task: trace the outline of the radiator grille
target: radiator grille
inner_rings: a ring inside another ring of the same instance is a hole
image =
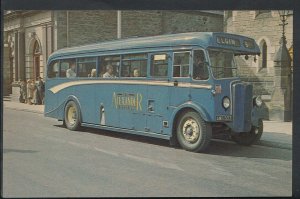
[[[250,131],[251,127],[251,120],[252,100],[253,86],[249,84],[241,83],[237,83],[232,85],[232,90],[233,105],[233,119],[234,117],[233,124],[233,129],[238,132],[249,131]]]

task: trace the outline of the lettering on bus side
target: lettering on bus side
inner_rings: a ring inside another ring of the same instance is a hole
[[[142,94],[138,93],[134,94],[128,93],[115,93],[114,91],[113,95],[113,99],[112,97],[113,104],[116,109],[122,109],[131,110],[142,111],[142,101],[143,97]]]

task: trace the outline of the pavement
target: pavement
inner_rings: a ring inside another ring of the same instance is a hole
[[[288,150],[292,150],[292,122],[288,122],[270,121],[265,120],[263,121],[264,125],[264,131],[262,135],[261,139],[256,145],[286,149]],[[9,97],[4,97],[3,102],[3,107],[5,108],[23,111],[31,112],[41,114],[45,113],[44,112],[44,105],[30,105],[13,101],[11,101]]]

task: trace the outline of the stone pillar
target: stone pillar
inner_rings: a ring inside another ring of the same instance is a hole
[[[41,78],[44,78],[44,74],[45,68],[47,62],[48,56],[48,29],[46,24],[45,26],[43,26],[42,30],[43,34],[42,39],[42,46],[40,47],[42,50],[43,62],[42,66],[43,64],[43,70],[41,71],[41,68],[40,71],[41,73],[42,71],[43,73],[43,77]]]
[[[16,81],[25,80],[25,34],[22,30],[18,32],[18,50],[18,68],[18,80]]]
[[[292,112],[291,107],[291,61],[290,56],[286,47],[284,39],[282,39],[280,48],[279,49],[275,56],[274,61],[274,79],[275,87],[273,92],[272,95],[270,106],[269,117],[270,120],[285,121],[291,121],[291,116]]]
[[[53,54],[53,29],[52,25],[48,25],[50,26],[47,26],[47,46],[48,46],[47,50],[48,48],[47,53],[47,60],[48,58],[51,54],[52,52]]]
[[[3,95],[6,96],[10,94],[11,87],[11,83],[10,81],[11,77],[10,70],[10,60],[8,39],[7,32],[4,32],[4,36],[3,51]]]
[[[18,45],[19,41],[18,36],[18,32],[16,32],[14,33],[15,43],[14,47],[15,57],[15,61],[14,66],[15,72],[14,76],[15,75],[14,77],[15,81],[18,81],[19,73],[19,66],[18,68],[19,63],[18,56],[19,58],[18,54],[19,55]]]

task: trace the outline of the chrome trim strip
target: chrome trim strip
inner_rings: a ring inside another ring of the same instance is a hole
[[[174,82],[162,81],[147,81],[127,80],[79,80],[77,81],[73,81],[64,83],[54,86],[48,90],[55,94],[64,89],[68,87],[79,85],[99,84],[121,84],[136,85],[140,85],[159,86],[166,86],[170,87],[174,86]],[[207,84],[195,84],[182,82],[178,82],[178,86],[176,87],[191,88],[196,88],[211,89],[212,87],[211,85]]]

